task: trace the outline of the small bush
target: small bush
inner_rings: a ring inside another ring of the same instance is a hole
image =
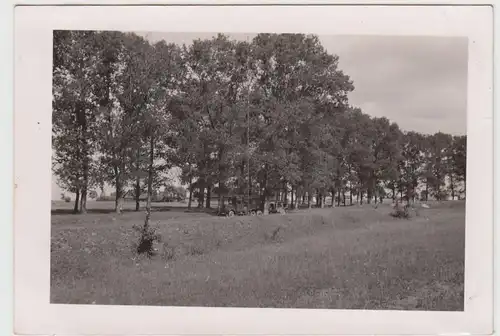
[[[395,218],[401,218],[408,219],[411,217],[409,211],[409,205],[407,204],[402,207],[398,204],[396,204],[395,208],[394,206],[394,211],[390,213],[391,216]]]
[[[64,197],[64,201],[67,203],[71,202],[71,198],[69,196],[65,196],[67,197]]]
[[[136,250],[138,254],[145,254],[149,257],[155,256],[156,252],[154,248],[154,242],[161,242],[161,234],[157,233],[158,227],[150,227],[138,226],[134,225],[133,227],[140,235]]]

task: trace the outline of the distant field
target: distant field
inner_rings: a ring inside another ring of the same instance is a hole
[[[150,259],[134,255],[133,244],[138,237],[131,225],[143,223],[144,212],[128,212],[118,215],[111,213],[90,213],[86,215],[57,214],[52,217],[51,274],[51,303],[252,307],[442,310],[463,310],[465,218],[464,202],[446,202],[442,204],[432,204],[430,209],[421,209],[418,217],[407,220],[396,220],[389,216],[390,206],[384,205],[375,209],[371,206],[305,210],[285,215],[221,218],[202,213],[189,213],[168,203],[168,210],[153,212],[153,225],[159,225],[163,240],[158,246],[158,255]],[[102,208],[113,206],[109,203]],[[136,204],[130,203],[131,210]]]
[[[92,210],[107,210],[111,213],[113,211],[115,204],[113,201],[87,201],[87,207],[92,213]],[[58,201],[52,201],[52,210],[56,212],[60,211],[63,212],[71,211],[74,206],[74,201],[70,202]],[[170,208],[187,208],[188,202],[153,202],[151,207],[157,208],[161,208],[165,207]],[[135,210],[135,202],[131,201],[127,201],[123,203],[123,210]],[[141,209],[144,209],[146,205],[145,202],[140,202]],[[197,202],[193,202],[192,206],[196,208]],[[216,202],[212,204],[216,206]]]

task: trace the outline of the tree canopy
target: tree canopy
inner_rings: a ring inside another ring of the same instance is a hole
[[[317,36],[301,34],[258,34],[250,41],[235,41],[222,34],[184,46],[160,42],[154,44],[134,33],[82,31],[55,31],[53,53],[53,171],[61,188],[77,195],[75,211],[84,213],[89,192],[106,184],[115,187],[116,211],[120,212],[124,195],[133,189],[139,207],[139,195],[145,191],[150,195],[159,188],[172,189],[166,176],[172,167],[180,169],[180,179],[190,194],[189,207],[194,195],[200,206],[211,207],[211,198],[227,195],[255,196],[263,202],[274,197],[298,206],[303,203],[310,205],[314,198],[318,206],[324,206],[327,195],[338,204],[349,202],[378,202],[387,196],[409,200],[432,197],[439,200],[465,197],[466,167],[466,136],[454,136],[440,132],[431,135],[401,130],[397,124],[385,118],[371,117],[349,103],[348,94],[356,89],[349,76],[339,69],[338,56],[328,53]]]

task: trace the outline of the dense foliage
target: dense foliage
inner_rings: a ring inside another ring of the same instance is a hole
[[[76,195],[75,212],[85,212],[89,192],[110,184],[115,190],[116,211],[120,213],[124,196],[132,190],[137,199],[144,192],[150,196],[160,189],[169,189],[168,171],[175,166],[180,170],[182,182],[189,188],[189,207],[194,194],[200,206],[210,207],[210,200],[216,195],[238,194],[255,196],[263,202],[268,198],[290,199],[293,206],[314,201],[323,207],[327,196],[339,203],[378,202],[387,197],[409,200],[433,198],[465,198],[466,160],[466,137],[438,133],[431,135],[403,131],[389,119],[371,117],[348,103],[348,93],[354,90],[353,81],[338,68],[338,57],[327,53],[316,36],[299,34],[259,34],[250,42],[234,41],[223,35],[205,40],[195,40],[189,47],[161,42],[153,44],[133,33],[80,31],[55,31],[53,67],[53,168],[61,188]]]

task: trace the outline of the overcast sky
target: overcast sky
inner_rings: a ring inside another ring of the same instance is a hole
[[[403,130],[412,130],[430,134],[440,131],[456,135],[466,133],[467,64],[468,60],[467,47],[467,37],[407,37],[385,36],[325,36],[319,35],[319,39],[328,52],[339,56],[339,68],[353,80],[355,89],[349,96],[350,103],[370,115],[379,117],[384,116],[398,123]],[[138,33],[153,41],[163,40],[179,44],[189,44],[196,38],[210,38],[218,33]],[[255,34],[227,34],[234,40],[250,40]],[[60,192],[53,180],[52,196],[56,199],[60,196]]]

